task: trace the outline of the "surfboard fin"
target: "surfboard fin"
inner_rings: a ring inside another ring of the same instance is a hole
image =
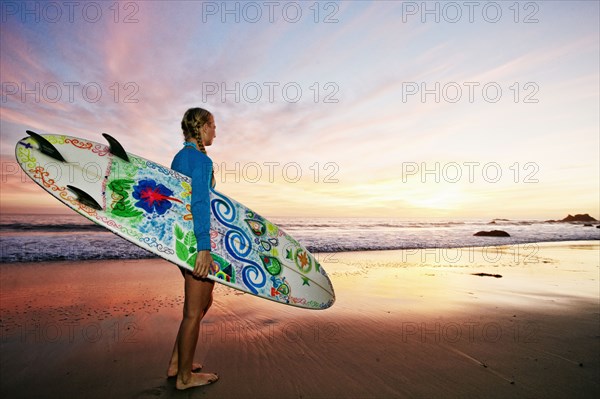
[[[130,162],[129,158],[122,145],[114,138],[108,134],[106,133],[102,133],[102,134],[108,142],[110,147],[110,152],[114,155],[122,159],[127,162]]]
[[[76,187],[71,185],[67,185],[67,188],[71,191],[77,196],[77,200],[82,204],[90,207],[97,210],[101,210],[103,209],[93,197],[88,194],[84,191]]]
[[[30,136],[37,142],[39,146],[39,150],[43,153],[57,160],[63,162],[67,162],[64,158],[56,148],[46,139],[42,136],[30,130],[26,130],[26,133]]]

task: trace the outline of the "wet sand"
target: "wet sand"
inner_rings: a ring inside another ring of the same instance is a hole
[[[322,311],[303,310],[260,299],[216,284],[214,304],[203,322],[196,357],[206,371],[219,373],[219,383],[178,393],[165,372],[180,320],[183,297],[182,277],[176,267],[163,260],[60,262],[41,264],[5,264],[0,267],[0,395],[4,398],[120,397],[141,398],[181,397],[202,398],[429,398],[434,397],[467,398],[541,397],[548,398],[595,398],[600,392],[600,366],[599,287],[600,245],[599,241],[532,244],[485,248],[390,251],[318,254],[336,289],[337,300],[332,308]]]

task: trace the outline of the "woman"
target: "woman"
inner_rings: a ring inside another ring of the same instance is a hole
[[[170,378],[176,376],[176,388],[180,390],[210,384],[218,379],[217,374],[193,372],[200,369],[201,365],[192,362],[198,340],[200,322],[212,304],[214,282],[206,278],[212,262],[210,251],[210,235],[209,182],[213,187],[215,183],[212,171],[212,160],[207,156],[205,147],[210,146],[216,136],[216,127],[212,113],[200,108],[190,108],[184,115],[181,125],[185,139],[184,146],[175,156],[171,165],[172,169],[192,178],[192,188],[191,207],[198,252],[193,272],[181,268],[185,281],[185,296],[183,316],[167,373]]]

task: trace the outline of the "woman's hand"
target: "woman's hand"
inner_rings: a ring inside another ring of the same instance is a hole
[[[198,252],[196,260],[195,267],[192,273],[196,278],[206,278],[210,269],[213,259],[211,255],[209,250],[203,250]]]

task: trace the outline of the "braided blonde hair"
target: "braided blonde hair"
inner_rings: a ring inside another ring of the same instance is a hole
[[[210,122],[212,115],[209,111],[201,108],[189,108],[184,115],[181,124],[182,131],[186,140],[195,139],[197,142],[198,147],[200,151],[206,154],[206,150],[203,144],[200,131],[205,124]]]

